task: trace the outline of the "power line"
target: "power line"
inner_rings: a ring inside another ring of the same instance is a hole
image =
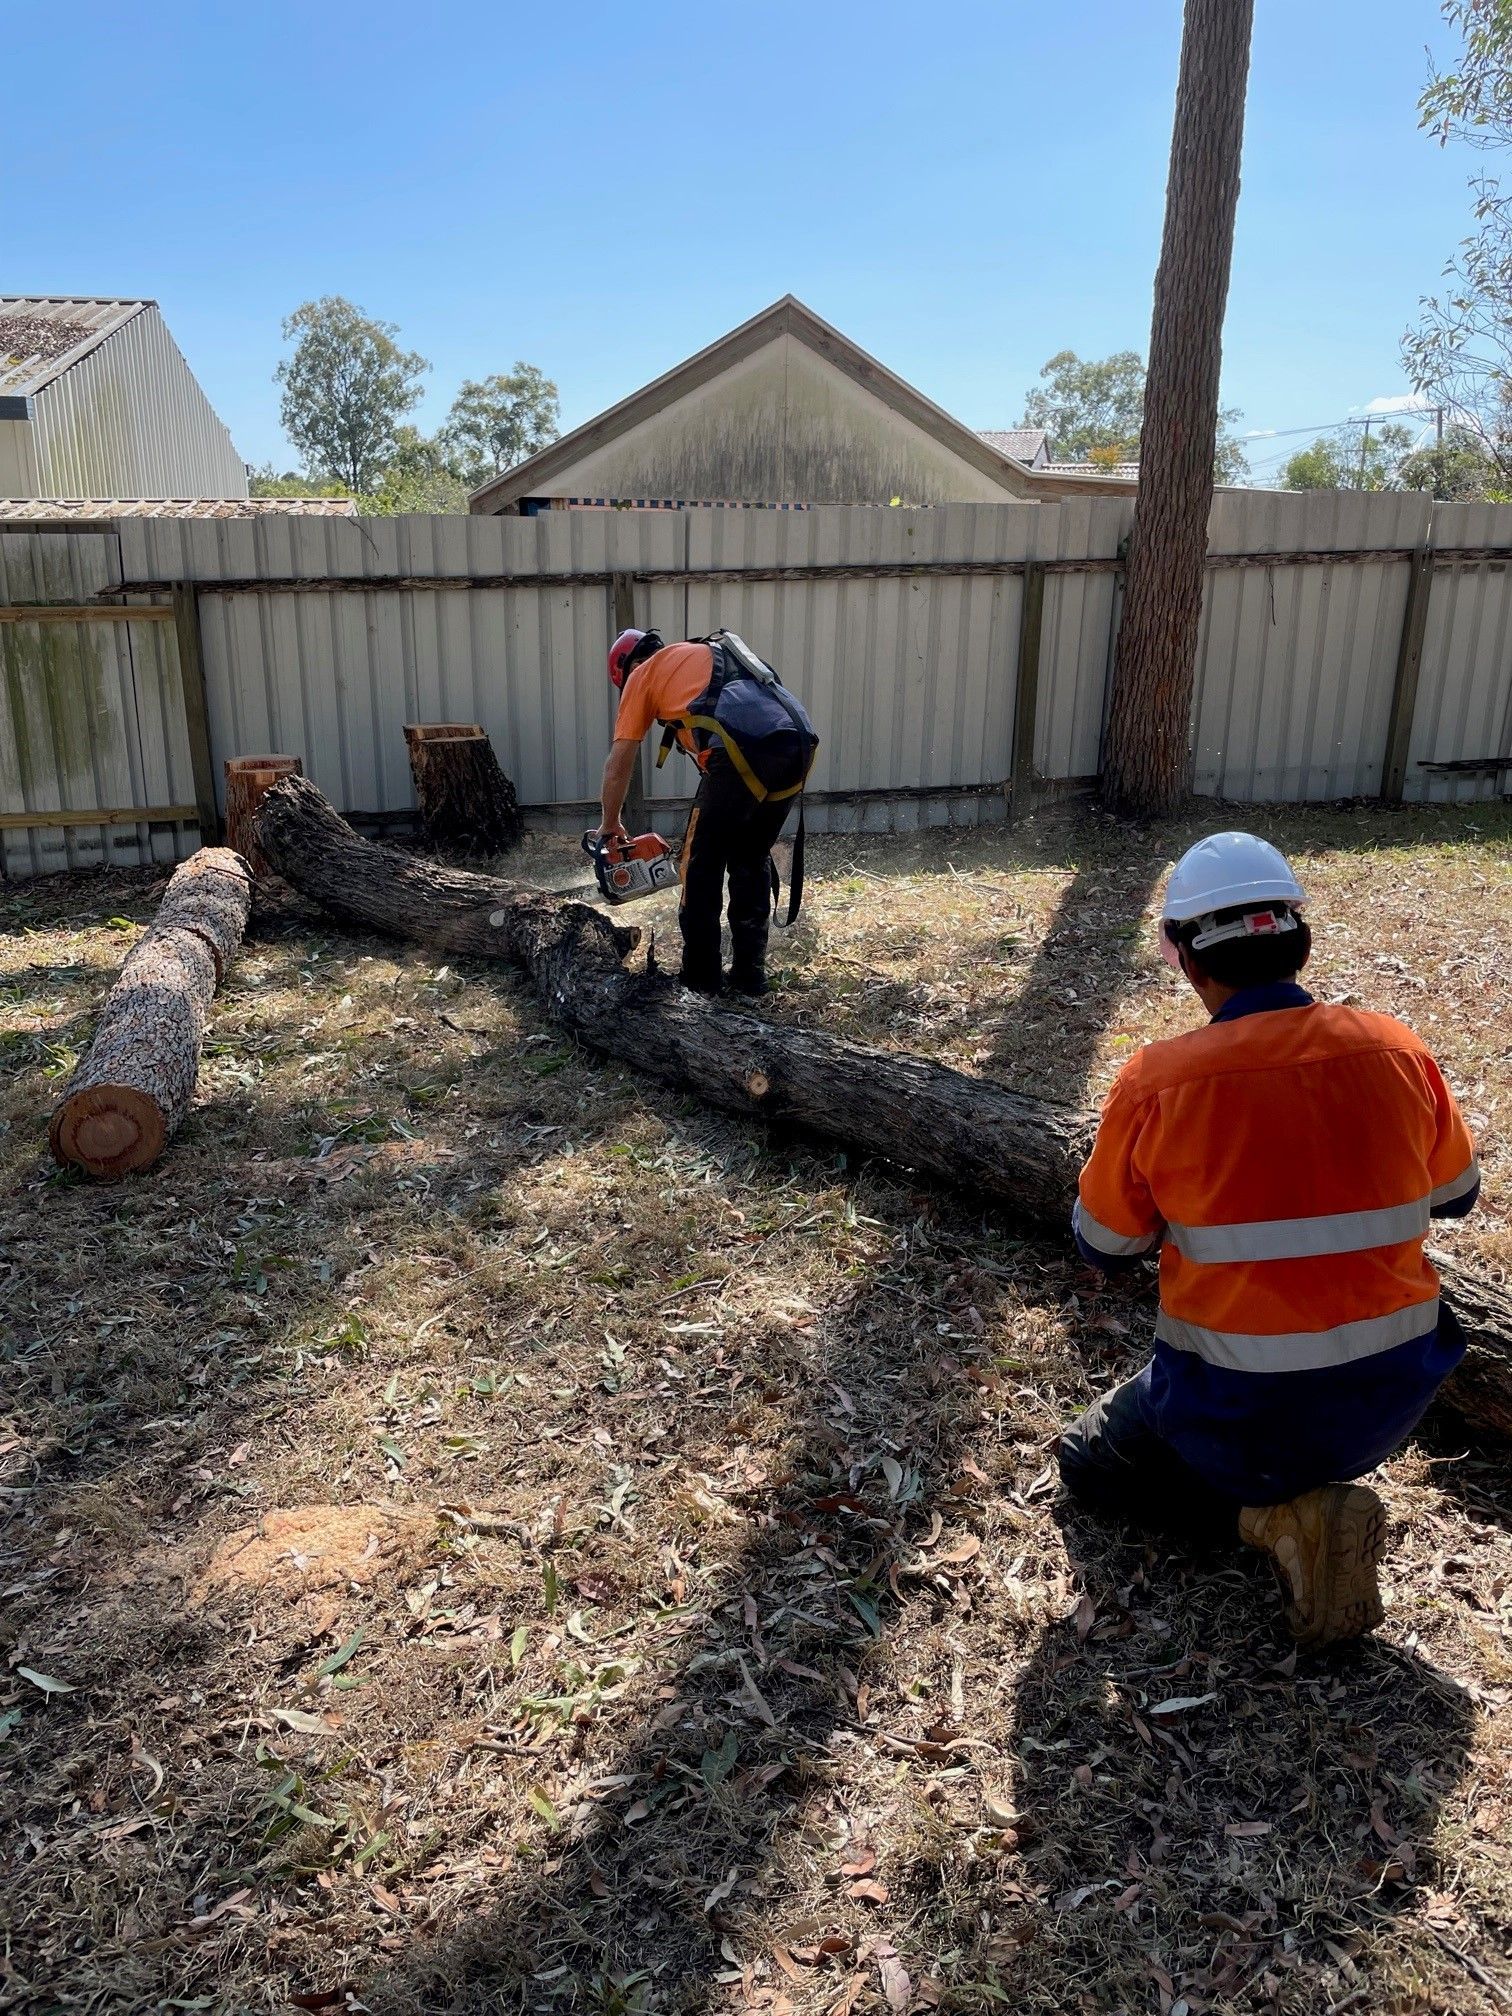
[[[1254,430],[1238,437],[1242,441],[1258,441],[1289,438],[1307,434],[1319,435],[1348,426],[1362,426],[1368,428],[1378,422],[1406,421],[1413,417],[1442,413],[1442,408],[1426,407],[1399,409],[1398,411],[1351,415],[1336,421],[1308,426],[1283,429]]]

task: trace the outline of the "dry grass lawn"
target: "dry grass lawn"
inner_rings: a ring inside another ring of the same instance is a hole
[[[25,884],[0,894],[0,1644],[0,2008],[41,2012],[304,2009],[669,2016],[694,2012],[1496,2012],[1512,2007],[1512,1495],[1504,1460],[1416,1444],[1384,1473],[1394,1529],[1388,1626],[1358,1653],[1296,1663],[1254,1559],[1199,1561],[1063,1513],[1051,1455],[1056,1426],[1141,1356],[1149,1290],[1101,1287],[1061,1245],[891,1171],[762,1134],[573,1050],[514,978],[285,918],[249,940],[217,1005],[194,1114],[155,1172],[112,1189],[59,1174],[46,1158],[45,1115],[158,888],[150,875]],[[1129,1048],[1199,1012],[1156,959],[1147,899],[1194,826],[1141,833],[1070,811],[1006,831],[822,842],[770,1013],[929,1055],[1073,1103],[1096,1096]],[[1433,1041],[1483,1139],[1487,1203],[1453,1243],[1501,1275],[1512,1266],[1512,818],[1491,809],[1267,816],[1314,897],[1317,991],[1399,1012]],[[538,845],[534,865],[568,879],[567,856]]]

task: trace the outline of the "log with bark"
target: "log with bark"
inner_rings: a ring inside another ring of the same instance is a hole
[[[257,845],[255,827],[257,812],[268,790],[285,776],[303,775],[301,758],[295,756],[269,755],[227,758],[224,765],[226,809],[226,837],[228,845],[244,857],[256,878],[266,877],[270,870]]]
[[[512,961],[525,967],[548,1014],[591,1048],[716,1106],[881,1158],[1003,1206],[1065,1241],[1078,1173],[1096,1130],[1096,1114],[1035,1099],[920,1058],[764,1020],[691,993],[661,975],[633,972],[623,963],[641,935],[587,905],[517,888],[497,878],[436,865],[362,840],[307,780],[288,780],[267,795],[260,819],[261,844],[278,873],[340,921],[453,953]],[[1435,1253],[1446,1291],[1471,1337],[1471,1354],[1444,1397],[1476,1432],[1512,1440],[1512,1296],[1476,1271]]]
[[[50,1144],[57,1160],[110,1179],[143,1169],[156,1160],[188,1111],[196,1081],[202,1038],[214,993],[242,937],[251,905],[252,881],[246,863],[231,849],[203,849],[175,871],[156,919],[132,949],[105,1002],[95,1037],[51,1117]]]
[[[516,846],[525,830],[514,786],[501,767],[481,724],[438,723],[405,725],[411,769],[426,836],[432,847],[495,854]]]

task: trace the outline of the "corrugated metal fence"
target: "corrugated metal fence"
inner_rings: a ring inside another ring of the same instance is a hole
[[[818,830],[974,821],[1098,770],[1120,589],[1116,560],[1133,514],[1127,501],[1078,500],[911,510],[563,512],[516,518],[124,520],[109,534],[0,534],[0,599],[82,603],[119,588],[162,609],[171,584],[191,584],[195,610],[214,775],[227,755],[289,752],[342,808],[366,815],[403,815],[413,804],[402,726],[408,720],[479,719],[537,819],[581,824],[591,810],[613,715],[603,656],[625,610],[674,638],[729,624],[772,659],[810,705],[824,740],[811,784],[810,821]],[[1509,770],[1429,771],[1420,765],[1512,755],[1512,506],[1437,506],[1417,495],[1226,493],[1215,502],[1193,726],[1195,788],[1232,799],[1326,799],[1399,790],[1407,797],[1464,798],[1500,793]],[[6,814],[144,805],[182,809],[195,794],[173,625],[123,618],[87,626],[1,622],[7,720],[0,724],[0,785]],[[16,825],[2,832],[10,874],[101,859],[162,858],[172,827]],[[685,762],[647,776],[667,824],[691,787]],[[194,845],[193,823],[179,820],[180,848]]]

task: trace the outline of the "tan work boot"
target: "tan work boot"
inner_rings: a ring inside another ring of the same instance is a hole
[[[1375,1629],[1385,1616],[1376,1571],[1385,1549],[1385,1511],[1375,1491],[1359,1484],[1332,1484],[1273,1507],[1246,1507],[1239,1514],[1239,1534],[1243,1543],[1269,1553],[1289,1595],[1286,1621],[1299,1645],[1317,1648],[1359,1637]]]

